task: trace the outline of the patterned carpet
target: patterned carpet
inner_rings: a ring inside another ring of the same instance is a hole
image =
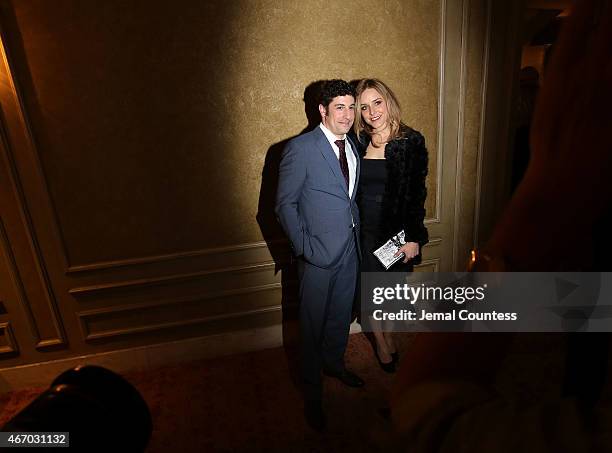
[[[148,404],[153,418],[154,430],[147,453],[188,452],[365,452],[388,451],[385,447],[391,435],[389,424],[379,411],[385,407],[393,376],[385,373],[376,364],[370,343],[363,334],[353,334],[350,339],[346,357],[348,366],[366,381],[366,387],[358,389],[348,388],[333,379],[325,379],[325,407],[330,426],[325,434],[317,434],[305,425],[302,412],[303,404],[296,384],[297,356],[294,351],[278,348],[167,367],[145,372],[132,373],[125,376],[140,392]],[[499,391],[520,394],[526,402],[536,397],[558,394],[563,362],[561,352],[564,340],[557,335],[519,335],[511,353],[505,362],[498,383]],[[42,392],[44,388],[32,388],[0,395],[0,424],[4,423]],[[413,335],[398,335],[400,353],[410,347]]]
[[[148,404],[153,418],[154,430],[147,452],[270,452],[377,451],[382,449],[388,434],[388,423],[378,412],[385,406],[392,376],[385,373],[376,365],[370,344],[363,334],[351,335],[346,364],[366,381],[366,387],[358,389],[348,388],[334,379],[325,379],[325,408],[329,421],[329,429],[323,436],[309,429],[303,421],[303,403],[296,384],[297,368],[293,352],[279,348],[162,368],[146,372],[132,373],[125,376],[139,391]],[[31,388],[0,395],[0,424],[4,423],[42,392],[45,388]]]

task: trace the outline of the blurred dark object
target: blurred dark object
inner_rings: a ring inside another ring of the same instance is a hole
[[[560,16],[549,22],[534,35],[529,44],[533,46],[545,45],[549,45],[554,43],[557,41],[560,31],[562,25],[565,19],[565,17]],[[560,9],[558,12],[561,13]]]
[[[539,73],[533,66],[527,66],[522,68],[519,75],[520,79],[520,86],[519,97],[517,105],[517,123],[514,141],[514,149],[511,180],[511,190],[514,191],[522,179],[528,166],[531,152],[530,149],[529,138],[531,131],[531,122],[537,96],[539,89]]]
[[[22,432],[69,432],[70,451],[110,451],[143,452],[148,444],[152,431],[152,421],[148,407],[136,389],[127,381],[116,373],[98,366],[85,366],[74,368],[63,373],[54,380],[49,388],[3,426],[1,431]]]

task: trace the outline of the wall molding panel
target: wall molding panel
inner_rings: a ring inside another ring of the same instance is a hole
[[[262,252],[266,254],[270,247],[275,248],[287,248],[286,239],[280,238],[269,244],[263,241],[210,248],[185,252],[130,259],[96,263],[88,265],[69,266],[67,270],[67,274],[75,274],[115,268],[119,268],[133,266],[142,266],[150,264],[157,264],[172,261],[196,259],[201,259],[211,261],[218,264],[220,259],[224,262],[232,259],[232,255],[240,255],[240,259],[249,262],[256,262],[261,259]]]
[[[456,166],[454,215],[452,243],[452,269],[458,269],[459,240],[459,236],[461,213],[463,207],[461,190],[462,186],[464,148],[465,111],[468,57],[467,53],[468,45],[469,17],[470,0],[464,0],[462,7],[461,42],[461,48],[458,109],[457,150]]]
[[[0,151],[4,166],[9,176],[5,190],[10,187],[13,196],[11,200],[18,211],[13,213],[11,225],[6,227],[11,243],[20,241],[23,245],[16,256],[28,269],[28,281],[18,281],[18,287],[31,292],[31,296],[21,298],[21,303],[28,314],[37,349],[42,350],[64,345],[66,341],[57,303],[41,248],[39,238],[35,230],[33,217],[28,198],[33,195],[22,183],[24,174],[36,175],[33,179],[37,180],[42,191],[42,203],[37,204],[49,206],[50,200],[46,191],[40,163],[36,157],[31,133],[9,63],[5,42],[4,30],[0,28],[0,103],[2,107]],[[25,161],[19,162],[14,153],[15,148],[24,152]],[[12,275],[15,280],[20,273],[15,270]],[[19,228],[19,240],[15,237]]]
[[[172,316],[180,309],[191,308],[172,304],[152,306],[147,308],[111,310],[96,313],[88,312],[79,313],[79,318],[85,341],[92,341],[122,336],[133,336],[144,332],[149,333],[170,329],[179,329],[186,326],[199,325],[206,335],[218,334],[228,330],[242,330],[246,329],[260,318],[267,323],[274,324],[280,323],[282,319],[282,307],[274,303],[276,295],[262,298],[269,299],[273,305],[265,307],[215,315]],[[225,296],[228,303],[242,301],[248,298],[258,297],[262,299],[261,295],[257,291],[247,290],[242,297],[235,297]],[[235,329],[238,322],[244,325],[244,329]],[[275,288],[268,288],[276,291],[280,290],[280,285]],[[152,316],[146,316],[151,313],[150,309],[154,309]],[[197,306],[202,306],[199,300]],[[260,299],[257,303],[261,303]]]
[[[14,355],[18,354],[18,348],[12,328],[10,322],[0,322],[0,356],[7,355]]]
[[[276,264],[273,262],[262,262],[262,263],[247,265],[237,265],[230,267],[213,269],[205,271],[199,272],[172,275],[156,278],[150,278],[137,280],[98,284],[89,286],[73,288],[69,289],[70,294],[77,298],[84,298],[90,296],[102,295],[102,297],[107,293],[111,293],[116,294],[120,292],[136,291],[140,289],[147,289],[153,287],[173,285],[175,287],[183,283],[207,279],[213,280],[217,286],[220,283],[218,279],[228,275],[233,279],[240,279],[240,274],[257,273],[274,271]]]

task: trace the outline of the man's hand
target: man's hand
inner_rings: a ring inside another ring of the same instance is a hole
[[[403,263],[407,263],[411,259],[412,259],[419,254],[419,244],[414,242],[408,242],[401,247],[396,253],[395,257],[403,252],[405,256]]]

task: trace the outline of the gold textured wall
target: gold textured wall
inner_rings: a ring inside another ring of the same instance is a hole
[[[231,67],[233,87],[239,98],[248,100],[243,121],[249,133],[239,136],[238,148],[254,150],[247,164],[241,170],[240,179],[249,181],[257,187],[266,150],[272,144],[288,138],[300,132],[307,124],[302,100],[305,86],[317,79],[342,78],[349,80],[366,77],[377,77],[387,82],[397,93],[404,108],[403,117],[406,122],[424,133],[431,153],[431,168],[430,181],[435,180],[438,83],[439,37],[439,2],[355,1],[350,3],[329,1],[283,2],[257,1],[243,2],[241,9],[248,20],[240,20],[238,27],[227,31],[241,43],[250,43],[235,51],[237,56]],[[253,217],[256,203],[253,191],[243,191],[241,199],[233,200]],[[252,228],[244,232],[248,238],[257,238],[258,231]],[[433,212],[435,195],[428,198],[428,212]]]
[[[256,220],[264,164],[269,147],[300,132],[307,124],[302,100],[305,87],[314,80],[335,77],[350,79],[373,75],[384,80],[399,94],[406,122],[424,133],[431,155],[428,213],[433,211],[436,150],[440,10],[437,1],[284,1],[254,0],[228,1],[121,1],[25,0],[2,3],[12,28],[10,47],[17,54],[18,78],[24,86],[24,97],[69,263],[75,265],[196,250],[262,240],[262,234]],[[263,200],[266,210],[271,200]]]

